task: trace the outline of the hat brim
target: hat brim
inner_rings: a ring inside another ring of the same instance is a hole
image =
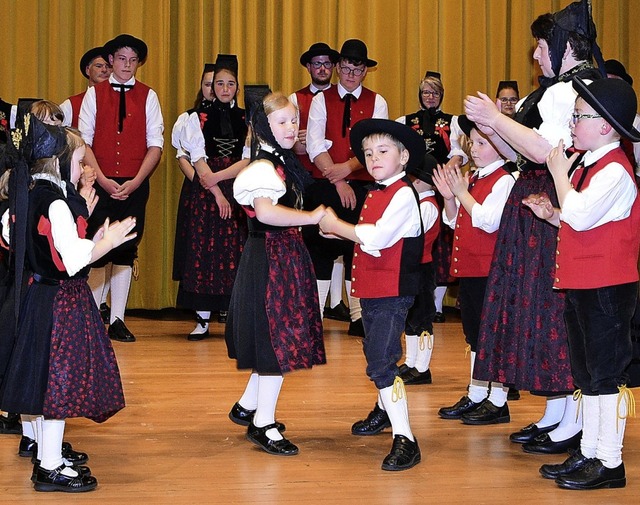
[[[309,50],[301,55],[300,60],[301,65],[305,66],[311,62],[311,59],[317,56],[328,56],[331,62],[334,64],[339,60],[340,56],[339,52],[333,49],[325,49],[321,50]]]
[[[409,153],[409,159],[405,168],[408,171],[414,169],[422,163],[426,148],[425,142],[421,135],[409,127],[401,123],[395,121],[384,119],[364,119],[355,124],[351,130],[350,135],[350,141],[353,153],[362,165],[366,167],[366,164],[362,144],[363,139],[372,134],[387,134],[392,136],[403,144]]]
[[[463,114],[458,116],[458,124],[460,128],[467,137],[470,137],[471,129],[477,128],[476,123],[468,119],[466,115]]]
[[[367,58],[363,59],[362,56],[339,53],[339,58],[342,59],[350,60],[355,61],[362,61],[365,65],[365,66],[369,68],[377,66],[377,62],[378,61]]]
[[[99,57],[103,58],[108,63],[108,56],[104,48],[105,47],[96,47],[87,51],[82,57],[80,61],[80,70],[82,74],[85,78],[89,79],[89,76],[86,72],[86,68],[95,58]]]
[[[433,174],[438,165],[438,162],[434,156],[426,152],[423,157],[422,162],[417,166],[407,169],[407,173],[419,179],[428,184],[433,185]]]
[[[574,88],[580,97],[582,98],[600,115],[622,136],[627,138],[633,142],[640,142],[640,132],[631,125],[623,125],[608,112],[594,94],[589,90],[588,86],[583,80],[578,77],[574,77],[572,81]]]

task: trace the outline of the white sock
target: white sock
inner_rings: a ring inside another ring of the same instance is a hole
[[[104,296],[106,299],[105,280],[105,267],[99,268],[91,268],[88,277],[87,281],[92,292],[93,296],[95,302],[97,307],[99,307]]]
[[[583,430],[580,445],[580,450],[583,456],[587,458],[595,458],[597,453],[600,418],[600,405],[599,396],[593,396],[581,395],[582,408]]]
[[[254,425],[258,427],[263,427],[275,423],[275,412],[280,391],[283,381],[283,376],[279,375],[259,375],[258,384],[258,403],[256,411],[253,421]],[[274,441],[281,440],[283,437],[275,427],[266,431],[267,437]]]
[[[342,301],[344,278],[344,267],[343,258],[342,256],[334,261],[331,277],[330,294],[330,299],[329,301],[331,309],[335,307]]]
[[[42,439],[38,443],[38,448],[42,447],[41,467],[48,470],[52,470],[57,468],[63,464],[63,460],[61,452],[65,426],[65,420],[52,420],[46,419],[42,421]],[[76,471],[70,468],[65,468],[61,473],[71,477],[74,477],[78,475]]]
[[[507,401],[508,387],[504,387],[502,383],[498,382],[491,382],[491,390],[489,396],[489,400],[494,406],[499,407],[504,406]]]
[[[434,340],[434,336],[426,331],[419,335],[417,356],[416,360],[415,367],[420,373],[426,372],[429,367],[430,362],[433,350]]]
[[[124,316],[129,293],[132,275],[132,267],[125,265],[116,265],[114,264],[112,268],[111,285],[111,309],[110,322],[113,323],[117,317],[124,322]]]
[[[549,433],[550,439],[555,442],[566,440],[576,435],[582,428],[582,410],[578,408],[580,403],[574,399],[572,395],[567,395],[565,405],[563,416],[558,427]]]
[[[416,335],[405,335],[406,351],[405,361],[404,364],[411,368],[415,367],[416,358],[418,353],[418,349],[419,337]]]
[[[385,408],[382,397],[381,398],[380,390],[378,391],[377,400],[377,404],[380,409],[384,411],[385,409]]]
[[[549,397],[546,400],[545,411],[542,418],[534,424],[539,428],[545,428],[560,422],[564,413],[567,396],[561,395],[563,396]]]
[[[35,421],[37,416],[27,415],[22,414],[21,416],[22,435],[32,440],[36,440],[35,425]]]
[[[320,310],[320,314],[323,318],[323,313],[331,283],[331,281],[323,280],[317,280],[317,285],[319,300]]]
[[[436,286],[434,293],[434,300],[436,308],[436,312],[443,313],[443,300],[447,290],[447,286]]]
[[[483,401],[488,395],[488,389],[489,385],[488,381],[482,381],[473,379],[473,371],[475,362],[476,352],[471,351],[470,354],[470,378],[468,396],[474,403],[479,403]]]
[[[361,318],[361,312],[362,312],[360,303],[360,299],[351,295],[351,285],[352,285],[351,281],[345,280],[345,286],[347,291],[349,304],[349,309],[350,313],[351,321],[356,321]]]
[[[242,407],[248,410],[256,410],[258,403],[258,383],[259,375],[254,371],[250,376],[242,396],[238,402]]]
[[[596,456],[606,468],[616,468],[622,464],[622,449],[628,411],[628,397],[631,393],[625,386],[619,394],[599,395],[600,415],[598,442]]]
[[[37,449],[36,458],[42,462],[42,446],[40,442],[43,437],[43,426],[44,416],[36,416],[35,421],[35,435],[36,435],[35,439],[37,443]]]
[[[104,266],[105,276],[104,287],[102,292],[102,296],[100,300],[100,305],[107,302],[108,292],[109,294],[111,284],[111,280],[113,265],[111,262]]]
[[[392,426],[393,436],[402,435],[413,441],[415,440],[411,430],[408,411],[408,405],[404,383],[397,376],[393,385],[379,390],[379,393],[390,421]]]
[[[196,311],[197,315],[204,320],[207,321],[204,326],[199,322],[196,323],[196,327],[194,329],[190,334],[193,335],[199,335],[203,334],[207,332],[209,328],[209,324],[208,322],[210,318],[211,312],[209,311]]]

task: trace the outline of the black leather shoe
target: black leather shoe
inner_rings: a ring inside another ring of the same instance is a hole
[[[209,336],[209,331],[208,324],[211,320],[202,318],[197,312],[196,315],[196,329],[192,330],[196,331],[200,325],[204,329],[206,326],[206,330],[200,333],[190,333],[187,337],[187,341],[201,341]]]
[[[400,378],[404,378],[402,376],[412,369],[412,367],[409,367],[405,362],[398,367],[398,375],[402,377]]]
[[[92,475],[79,475],[76,477],[70,477],[61,473],[66,467],[64,464],[53,470],[48,470],[38,467],[34,484],[35,491],[47,492],[60,491],[73,493],[91,491],[97,487],[97,480]]]
[[[559,423],[543,428],[539,428],[535,423],[532,423],[518,431],[513,433],[509,437],[510,441],[514,443],[518,443],[523,444],[528,443],[532,441],[538,436],[549,432],[553,430],[557,427]]]
[[[471,425],[483,425],[507,423],[510,422],[510,415],[508,405],[507,403],[500,407],[495,406],[488,398],[482,402],[478,408],[466,413],[462,415],[461,419],[464,424]]]
[[[563,441],[555,442],[550,438],[548,433],[545,433],[536,437],[529,443],[524,444],[522,447],[524,452],[534,454],[559,454],[567,452],[570,449],[579,449],[582,431],[573,436]]]
[[[618,467],[611,469],[605,467],[599,459],[592,459],[579,470],[568,475],[561,476],[555,480],[558,486],[565,489],[582,490],[586,490],[604,488],[621,488],[626,486],[626,481],[624,464],[622,462]]]
[[[474,410],[480,406],[482,402],[478,403],[473,402],[469,397],[465,395],[456,403],[453,406],[440,408],[438,414],[441,418],[446,419],[460,419],[463,414],[470,412]]]
[[[341,301],[334,307],[325,307],[323,314],[324,318],[346,322],[350,322],[350,313],[348,307]]]
[[[19,450],[18,455],[21,457],[33,457],[37,449],[36,441],[26,436],[22,436],[19,445]]]
[[[90,459],[87,453],[76,451],[74,450],[69,442],[62,442],[62,457],[73,465],[75,466],[84,464]]]
[[[256,411],[243,408],[238,402],[236,402],[229,413],[229,419],[236,424],[243,426],[249,426],[252,421]],[[275,425],[276,424],[278,431],[282,432],[286,431],[286,426],[282,423],[276,421]]]
[[[434,322],[437,323],[443,323],[447,320],[442,312],[436,312],[434,318]]]
[[[507,397],[507,401],[515,401],[519,400],[521,396],[519,390],[515,388],[509,387]]]
[[[376,402],[375,408],[369,413],[366,419],[358,421],[352,425],[351,431],[353,435],[362,436],[367,436],[379,434],[381,432],[386,428],[391,427],[391,423],[388,416],[387,412],[381,409]]]
[[[562,476],[568,475],[582,469],[591,459],[583,456],[579,449],[575,451],[571,451],[571,456],[561,464],[545,464],[540,467],[539,471],[542,476],[547,479],[556,479]]]
[[[118,318],[116,318],[114,322],[109,326],[108,330],[108,334],[111,339],[122,342],[135,342],[136,340],[135,336],[128,329],[123,321]]]
[[[405,374],[400,376],[403,381],[405,385],[411,385],[432,384],[432,379],[430,369],[428,369],[424,372],[420,372],[415,368],[411,368]]]
[[[102,320],[105,325],[108,325],[110,321],[110,307],[105,303],[101,303],[99,309],[100,315]]]
[[[91,471],[89,467],[80,465],[77,466],[64,463],[67,468],[71,467],[74,470],[81,476],[86,476],[91,475]],[[33,469],[31,479],[32,483],[36,481],[37,471],[40,466],[40,460],[36,460],[33,466]]]
[[[20,414],[15,414],[9,413],[6,415],[0,415],[0,434],[22,434],[22,429],[20,421]]]
[[[292,456],[298,454],[299,450],[298,447],[285,438],[277,441],[272,440],[266,435],[266,431],[273,428],[277,429],[277,423],[258,428],[252,422],[248,427],[246,438],[269,454],[283,456]]]
[[[350,322],[348,330],[348,335],[351,336],[361,337],[365,337],[365,333],[363,323],[360,317],[358,320]]]
[[[391,452],[384,458],[381,468],[388,471],[400,471],[409,469],[418,464],[421,460],[421,453],[416,438],[415,442],[402,435],[395,435],[393,441]]]

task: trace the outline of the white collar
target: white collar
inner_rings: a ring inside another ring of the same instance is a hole
[[[599,148],[594,151],[588,151],[584,154],[583,161],[583,165],[591,165],[598,161],[611,151],[616,148],[620,146],[620,141],[616,141]]]
[[[32,176],[32,179],[37,180],[44,180],[48,181],[52,183],[61,189],[65,197],[67,196],[66,185],[61,179],[51,174],[47,173],[37,173]]]
[[[478,175],[478,178],[483,178],[491,174],[497,170],[505,164],[505,160],[499,159],[484,167],[480,168],[479,167],[476,171]]]
[[[393,176],[385,180],[381,181],[376,181],[376,183],[383,185],[386,187],[390,186],[390,185],[404,177],[406,174],[405,170],[400,172],[400,173]]]
[[[109,77],[109,81],[111,84],[120,85],[132,86],[135,85],[136,79],[135,81],[135,76],[132,76],[127,82],[123,83],[121,83],[115,79],[115,78],[112,73]]]
[[[362,92],[363,87],[361,83],[355,90],[350,92],[339,83],[337,85],[340,98],[344,98],[344,96],[348,93],[350,93],[357,98],[359,98]]]

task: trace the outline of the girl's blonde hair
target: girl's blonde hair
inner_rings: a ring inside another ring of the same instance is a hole
[[[287,96],[280,92],[274,92],[267,95],[263,100],[263,105],[266,117],[273,112],[281,109],[291,104]]]
[[[40,100],[33,103],[30,108],[30,112],[45,124],[54,125],[61,125],[64,120],[64,114],[58,105],[48,100]]]

